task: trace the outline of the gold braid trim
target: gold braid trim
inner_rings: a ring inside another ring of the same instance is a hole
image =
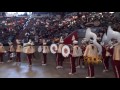
[[[88,64],[90,63],[95,64],[103,63],[102,62],[102,57],[100,56],[96,57],[84,57],[84,62]]]

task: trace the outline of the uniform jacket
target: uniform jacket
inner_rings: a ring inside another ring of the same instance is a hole
[[[22,52],[22,45],[17,45],[16,52]]]
[[[117,60],[120,61],[120,43],[119,43],[114,47],[113,52],[113,60]]]
[[[84,56],[90,57],[94,57],[97,58],[98,56],[98,51],[97,47],[93,44],[89,44],[86,48],[85,53],[84,51]],[[94,49],[92,49],[92,46],[94,46]]]
[[[63,44],[59,44],[58,49],[58,53],[62,53],[62,47],[65,45]]]
[[[5,50],[4,46],[0,46],[0,53],[4,53],[5,51]]]
[[[45,53],[49,53],[49,51],[50,51],[48,46],[44,45],[43,46],[43,51],[41,52]]]
[[[73,57],[77,57],[82,56],[82,50],[78,45],[74,45],[76,46],[73,46],[73,51],[72,55]]]
[[[30,44],[29,46],[26,46],[24,52],[24,53],[29,54],[35,53],[34,52],[33,48]]]

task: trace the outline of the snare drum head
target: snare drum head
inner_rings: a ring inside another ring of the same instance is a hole
[[[70,53],[70,49],[69,46],[65,45],[64,45],[62,49],[62,54],[64,57],[68,57]]]
[[[57,45],[56,44],[52,44],[50,47],[50,49],[51,53],[55,54],[57,49]]]

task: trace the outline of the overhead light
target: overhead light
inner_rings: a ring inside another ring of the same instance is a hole
[[[112,14],[115,12],[108,12]]]

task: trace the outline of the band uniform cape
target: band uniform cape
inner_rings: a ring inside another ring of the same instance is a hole
[[[33,51],[34,54],[35,52],[35,46],[33,42],[31,44]]]
[[[59,44],[58,47],[58,53],[62,53],[62,47],[65,45],[63,44]]]
[[[116,60],[120,61],[120,42],[114,47],[113,56],[113,60]]]
[[[43,43],[43,48],[42,46],[43,50],[42,52],[45,53],[49,53],[50,52],[49,47],[45,44],[47,43]]]
[[[4,53],[6,51],[3,45],[1,43],[0,49],[0,53]]]
[[[32,43],[30,43],[26,44],[25,48],[26,47],[24,51],[23,49],[24,53],[29,54],[30,54],[34,53],[34,49],[32,45],[30,44]]]
[[[17,45],[16,52],[22,52],[22,45]]]
[[[72,55],[73,57],[77,57],[82,56],[82,52],[81,48],[77,45],[73,46],[73,51]]]
[[[61,43],[58,45],[58,53],[62,53],[62,47],[64,46],[63,42],[64,42],[63,38],[61,37],[59,42]]]
[[[73,50],[72,55],[73,57],[77,57],[82,56],[82,52],[81,48],[77,45],[74,45],[73,48],[72,52]],[[79,44],[78,43],[78,41],[74,40],[73,43],[74,44]]]
[[[20,40],[17,39],[16,42],[17,43],[16,52],[22,52],[22,45],[20,44]]]
[[[84,51],[84,56],[88,58],[86,59],[87,61],[85,62],[90,63],[98,63],[99,58],[98,54],[98,50],[96,46],[93,44],[89,44],[86,48],[85,53]],[[92,49],[92,46],[94,46],[94,49]]]

